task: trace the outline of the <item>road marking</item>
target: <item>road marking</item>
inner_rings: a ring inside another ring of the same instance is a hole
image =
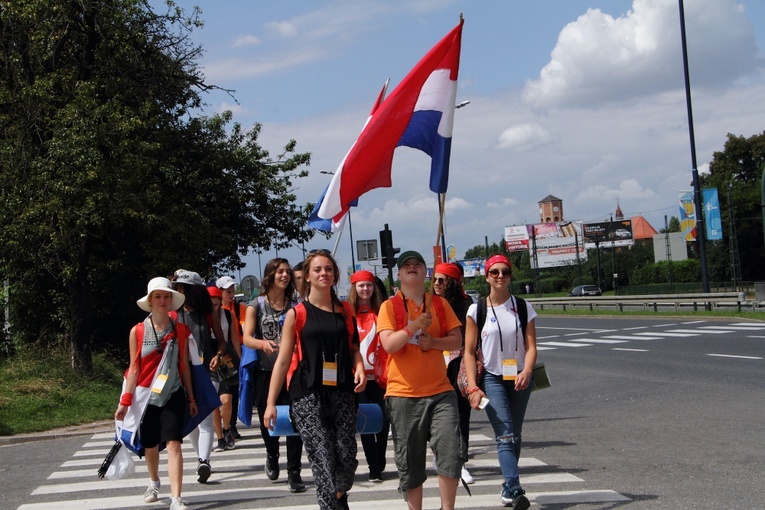
[[[739,359],[762,360],[763,358],[764,357],[752,356],[737,355],[721,354],[716,354],[710,353],[706,356],[717,357],[732,358]]]
[[[748,326],[757,327],[762,329],[765,325],[762,324],[764,323],[734,323],[731,325],[736,326]]]
[[[698,320],[696,321],[692,321],[684,322],[681,324],[687,325],[694,324],[698,324],[708,322],[703,320],[702,320]]]
[[[648,350],[646,349],[626,348],[612,348],[612,350],[621,351],[641,352],[648,352]]]
[[[640,327],[623,328],[624,331],[639,330],[644,329],[648,329],[648,326],[638,326]]]
[[[757,331],[765,329],[765,327],[753,326],[755,327],[730,325],[731,326],[702,326],[698,329],[703,329],[709,331],[723,329],[727,329],[739,331]]]
[[[681,329],[673,329],[667,331],[671,332],[680,333],[688,333],[699,334],[700,332],[699,330]],[[704,330],[703,333],[720,334],[732,333],[735,331],[729,330]]]
[[[611,339],[597,338],[599,339],[591,338],[583,338],[579,341],[584,341],[596,344],[611,344],[626,343],[628,340],[619,340]]]
[[[540,344],[545,346],[566,347],[579,347],[592,346],[592,344],[579,343],[571,342],[543,342]]]
[[[537,349],[538,351],[549,350],[555,350],[558,348],[554,347],[548,347],[542,346],[538,344]]]
[[[655,331],[648,333],[636,333],[636,335],[644,335],[651,336],[656,335],[662,337],[685,337],[700,336],[701,333],[672,333],[661,331]]]
[[[612,339],[631,340],[641,340],[639,341],[648,340],[658,340],[662,337],[642,336],[637,336],[615,335],[604,336],[604,338]]]

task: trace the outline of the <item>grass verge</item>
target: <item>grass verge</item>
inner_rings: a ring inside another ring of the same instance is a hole
[[[35,432],[107,419],[113,416],[122,381],[122,373],[116,361],[103,354],[93,354],[93,373],[86,377],[77,374],[70,368],[68,350],[61,347],[42,347],[35,345],[26,348],[11,358],[0,362],[0,436],[4,436]]]

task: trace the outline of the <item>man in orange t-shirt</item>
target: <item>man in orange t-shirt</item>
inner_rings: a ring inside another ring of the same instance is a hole
[[[464,456],[461,438],[456,394],[447,377],[442,351],[461,349],[460,322],[447,302],[438,296],[431,296],[425,292],[426,265],[422,255],[414,251],[406,251],[399,256],[397,264],[401,290],[396,296],[403,301],[403,309],[406,316],[396,320],[396,308],[391,300],[384,302],[379,312],[377,326],[383,348],[389,353],[385,404],[391,420],[395,450],[395,459],[399,474],[400,488],[410,509],[418,510],[422,508],[423,484],[427,477],[425,473],[427,443],[430,442],[436,456],[442,509],[453,510]],[[438,309],[443,309],[444,317],[433,317]],[[441,305],[435,306],[431,300],[441,300]],[[398,327],[399,322],[405,324],[403,328]]]

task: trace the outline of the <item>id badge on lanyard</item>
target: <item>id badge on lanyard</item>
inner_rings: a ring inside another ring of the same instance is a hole
[[[509,359],[502,359],[502,370],[503,380],[515,380],[518,374],[518,361],[514,358]]]
[[[338,366],[337,362],[331,362],[323,361],[323,369],[322,384],[325,386],[329,386],[336,387],[338,378]]]
[[[168,374],[159,374],[156,379],[151,389],[152,393],[160,394],[162,391],[168,379]]]

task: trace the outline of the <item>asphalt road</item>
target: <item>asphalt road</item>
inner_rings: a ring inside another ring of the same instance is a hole
[[[521,477],[534,507],[548,510],[589,509],[760,509],[765,507],[765,325],[739,320],[580,318],[540,316],[537,325],[540,359],[546,363],[554,387],[533,393],[525,423]],[[108,431],[98,434],[0,447],[1,467],[5,489],[0,508],[31,510],[39,508],[99,508],[166,507],[168,501],[142,506],[141,495],[146,483],[145,469],[127,480],[116,482],[97,481],[94,474],[109,447]],[[263,472],[264,452],[257,431],[250,429],[234,451],[213,454],[211,483],[201,485],[195,482],[193,452],[186,450],[184,497],[196,508],[217,509],[274,508],[316,508],[313,490],[297,496],[287,492],[283,474],[277,484],[267,481]],[[484,414],[476,412],[473,417],[469,467],[476,478],[471,498],[460,488],[458,508],[499,508],[499,475],[490,428]],[[359,469],[350,500],[351,508],[405,508],[392,477],[379,486],[367,482],[362,450]],[[430,471],[425,493],[425,508],[438,508],[438,492]],[[310,481],[310,471],[304,458],[303,477]]]

